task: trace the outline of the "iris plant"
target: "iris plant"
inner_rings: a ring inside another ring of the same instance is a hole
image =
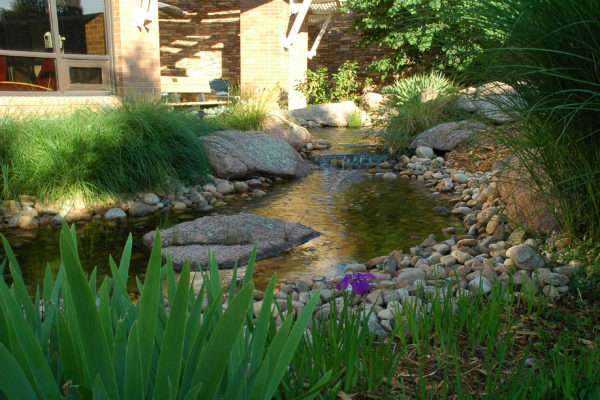
[[[339,290],[345,290],[350,284],[352,287],[352,289],[356,294],[361,295],[368,293],[370,285],[367,279],[375,279],[374,275],[370,273],[362,273],[357,272],[350,274],[346,274],[345,277],[335,286]]]

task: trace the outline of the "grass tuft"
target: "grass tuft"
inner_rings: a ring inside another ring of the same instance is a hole
[[[175,111],[156,103],[125,103],[117,108],[97,112],[85,110],[58,118],[32,118],[22,121],[0,119],[0,165],[3,179],[0,183],[2,198],[15,198],[21,194],[32,195],[45,200],[62,201],[78,198],[91,202],[106,200],[125,193],[131,193],[166,186],[171,181],[179,181],[183,183],[201,183],[210,172],[206,154],[198,136],[220,129],[218,125],[179,111]]]

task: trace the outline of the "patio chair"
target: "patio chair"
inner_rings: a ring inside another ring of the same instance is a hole
[[[209,81],[209,85],[211,89],[212,93],[214,93],[217,97],[217,99],[225,99],[228,101],[234,97],[231,93],[231,83],[229,80],[221,79],[218,79]]]

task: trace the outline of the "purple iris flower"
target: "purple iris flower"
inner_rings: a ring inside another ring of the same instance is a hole
[[[344,278],[335,286],[340,291],[347,288],[351,283],[352,289],[356,294],[361,295],[368,293],[370,285],[367,279],[375,279],[374,275],[370,273],[361,273],[358,272],[350,274],[346,274]]]

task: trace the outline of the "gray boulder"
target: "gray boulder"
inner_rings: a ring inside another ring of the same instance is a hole
[[[227,180],[248,178],[256,175],[261,176],[296,178],[308,175],[309,168],[298,153],[287,143],[279,138],[268,135],[263,132],[254,131],[246,132],[229,130],[217,132],[200,138],[205,147],[215,176]]]
[[[296,150],[298,151],[304,147],[310,140],[310,133],[306,128],[296,124],[288,119],[280,112],[275,112],[268,115],[265,119],[262,126],[265,133],[272,136],[280,138],[286,142]]]
[[[457,102],[457,106],[463,110],[468,112],[475,113],[497,123],[505,123],[515,121],[519,116],[519,111],[524,108],[524,103],[515,90],[510,86],[501,82],[490,82],[475,88],[471,88],[465,93],[458,97]]]
[[[237,259],[240,266],[246,264],[255,245],[257,246],[257,261],[286,251],[307,241],[319,235],[317,232],[306,226],[296,223],[287,222],[280,219],[273,219],[251,214],[226,215],[208,216],[174,226],[160,231],[163,261],[170,257],[176,269],[182,269],[185,260],[189,260],[192,269],[206,268],[209,260],[209,252],[215,256],[220,268],[232,268]],[[143,239],[145,246],[152,247],[155,236],[155,230],[144,235]]]
[[[526,245],[519,245],[511,247],[507,250],[506,254],[512,261],[514,265],[521,269],[528,270],[534,270],[543,267],[545,263],[543,258],[536,254],[535,251]]]
[[[298,109],[291,111],[291,114],[295,117],[303,120],[316,122],[321,125],[342,127],[348,125],[348,121],[351,115],[359,110],[355,103],[351,101],[347,101],[342,103],[329,103],[316,105]]]
[[[441,124],[430,129],[418,135],[409,145],[409,149],[413,150],[422,146],[431,148],[440,151],[452,151],[458,144],[486,128],[486,124],[476,121],[464,120],[457,122],[450,122]]]
[[[111,208],[104,214],[104,218],[109,221],[121,220],[122,219],[126,217],[126,214],[122,209],[118,208]]]

